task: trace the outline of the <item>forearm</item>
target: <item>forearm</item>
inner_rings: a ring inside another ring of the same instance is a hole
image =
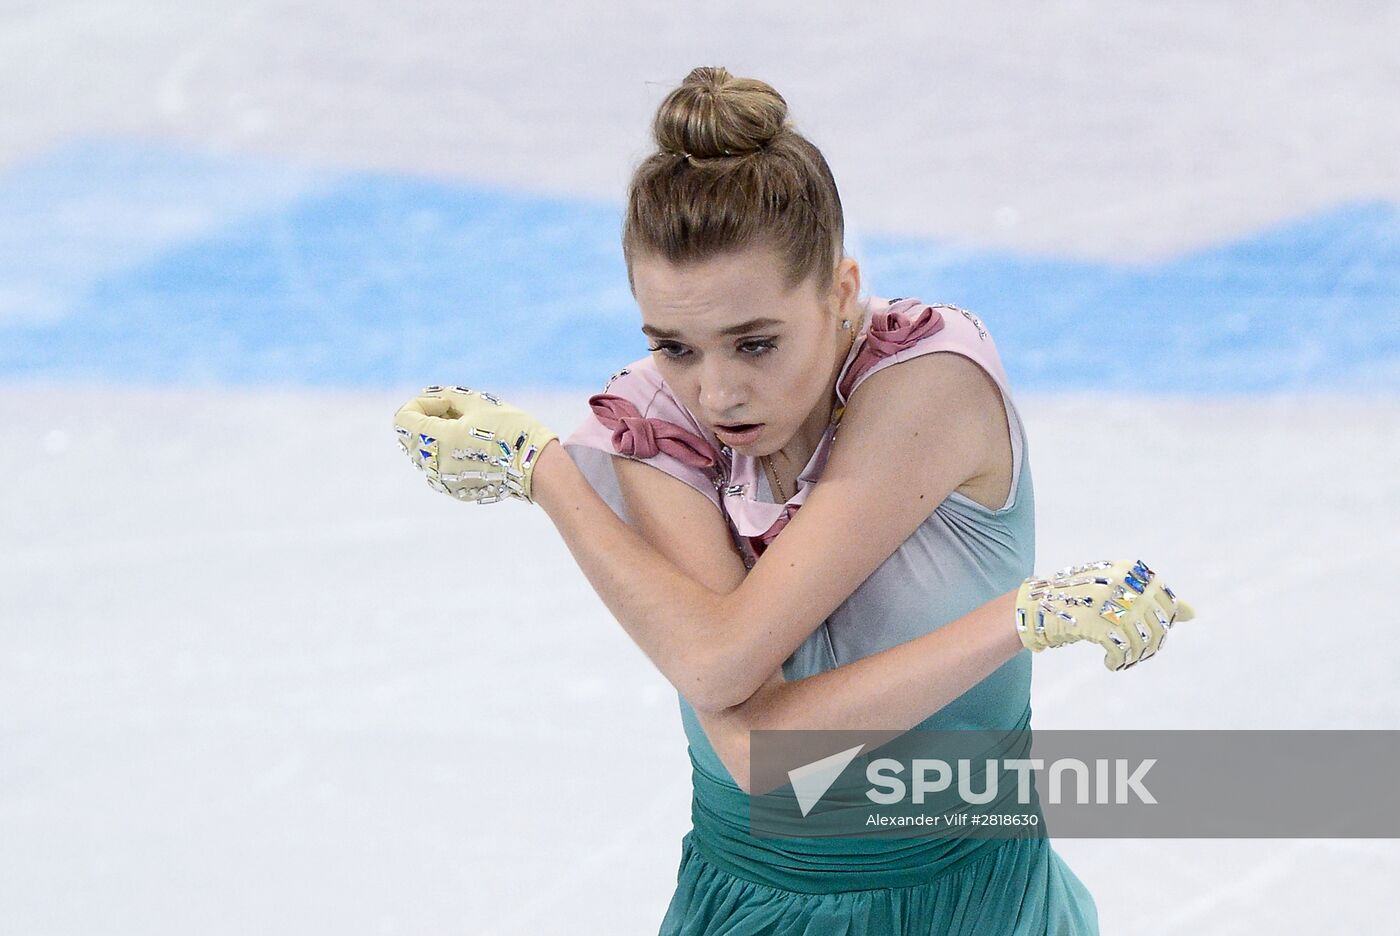
[[[906,730],[922,722],[1013,658],[1024,647],[1013,625],[1016,593],[1014,589],[928,634],[845,665],[799,680],[766,686],[747,701],[729,710],[750,730],[781,729],[841,729]]]
[[[619,518],[595,490],[559,444],[553,442],[543,450],[536,468],[535,502],[548,514],[586,578],[622,627],[682,695],[699,700],[733,697],[733,690],[720,684],[729,673],[724,656],[733,650],[736,638],[723,615],[721,595],[692,579]]]
[[[718,754],[742,786],[748,782],[750,758],[750,731],[803,729],[897,731],[911,729],[982,681],[1024,649],[1013,623],[1016,592],[1011,590],[931,633],[840,667],[793,682],[769,682],[744,703],[716,713],[700,713],[701,722]]]

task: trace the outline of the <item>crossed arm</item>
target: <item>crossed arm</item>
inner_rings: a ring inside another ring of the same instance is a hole
[[[827,672],[789,683],[782,676],[782,663],[952,492],[981,470],[1001,425],[984,415],[1002,406],[997,386],[974,362],[953,353],[932,353],[883,369],[867,378],[849,400],[822,479],[784,530],[746,574],[722,518],[705,496],[651,466],[617,458],[618,476],[633,526],[621,521],[557,444],[547,445],[535,470],[535,500],[551,517],[586,577],[630,636],[695,709],[712,743],[738,783],[748,788],[748,731],[778,728],[859,728],[900,730],[914,726],[988,676],[1023,648],[1013,626],[1014,592],[1009,592],[932,633]]]

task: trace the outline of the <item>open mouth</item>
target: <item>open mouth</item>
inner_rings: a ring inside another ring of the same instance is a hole
[[[758,427],[761,424],[753,423],[743,423],[741,424],[719,424],[717,427],[718,429],[733,433],[742,433]]]

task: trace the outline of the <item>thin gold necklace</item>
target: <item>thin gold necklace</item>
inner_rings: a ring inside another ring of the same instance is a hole
[[[776,487],[779,497],[784,503],[788,499],[777,473],[773,466],[770,455],[764,455],[762,458],[769,472],[770,478]]]

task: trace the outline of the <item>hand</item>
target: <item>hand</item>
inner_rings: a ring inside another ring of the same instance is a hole
[[[417,468],[425,472],[429,485],[458,499],[479,504],[493,503],[510,496],[532,503],[532,476],[539,454],[557,435],[524,411],[503,402],[491,394],[462,387],[431,386],[398,410],[394,420],[399,444]]]
[[[1106,649],[1104,664],[1111,671],[1126,669],[1159,652],[1167,634],[1176,622],[1194,619],[1194,608],[1179,599],[1144,562],[1112,561],[1107,560],[1066,567],[1048,579],[1032,577],[1024,580],[1017,594],[1017,629],[1023,644],[1034,652],[1082,640],[1096,641]]]

